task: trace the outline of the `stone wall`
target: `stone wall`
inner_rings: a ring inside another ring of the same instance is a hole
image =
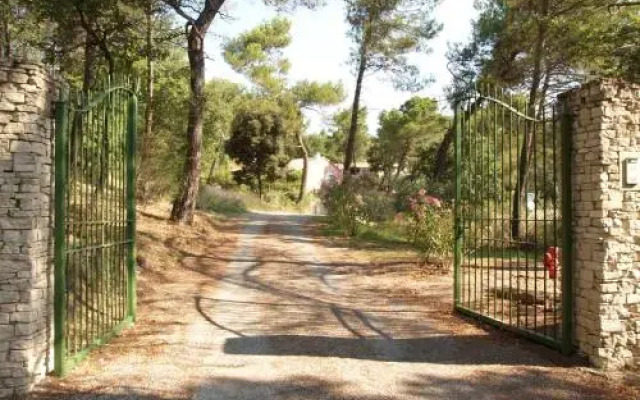
[[[596,367],[615,369],[627,366],[635,367],[640,366],[640,256],[640,185],[627,185],[624,172],[625,160],[636,157],[640,160],[640,85],[631,85],[615,80],[598,80],[566,94],[569,108],[573,115],[573,155],[572,176],[574,211],[573,225],[575,249],[574,275],[575,293],[575,331],[577,345]]]
[[[15,63],[9,66],[0,64],[0,398],[19,397],[26,393],[37,379],[48,371],[52,365],[52,318],[53,280],[52,257],[53,242],[52,227],[52,156],[53,102],[56,98],[56,88],[61,86],[41,66]]]

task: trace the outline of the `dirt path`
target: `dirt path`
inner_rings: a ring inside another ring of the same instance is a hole
[[[633,390],[576,368],[575,361],[537,345],[478,326],[451,313],[451,277],[415,274],[415,266],[400,262],[372,262],[357,251],[336,247],[336,243],[313,235],[312,223],[304,217],[288,215],[252,214],[239,231],[226,233],[237,238],[233,249],[216,247],[196,253],[182,252],[180,276],[167,276],[167,282],[155,286],[154,308],[141,309],[142,320],[136,327],[95,353],[64,380],[50,379],[38,388],[35,398],[62,398],[111,399],[142,398],[222,400],[303,399],[383,400],[388,399],[581,399],[634,398]]]

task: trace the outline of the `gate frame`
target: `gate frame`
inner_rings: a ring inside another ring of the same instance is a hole
[[[510,325],[499,320],[462,306],[460,296],[461,285],[460,278],[460,269],[462,258],[462,248],[464,233],[462,222],[461,202],[462,194],[462,148],[463,122],[467,113],[471,118],[471,113],[461,105],[469,98],[465,98],[456,102],[454,109],[454,122],[456,126],[454,138],[455,182],[454,225],[454,310],[462,314],[489,324],[495,327],[513,332],[533,341],[537,342],[560,351],[564,354],[571,354],[575,351],[574,338],[574,320],[573,259],[573,244],[572,235],[573,229],[571,164],[573,145],[572,134],[573,118],[565,98],[558,98],[560,129],[561,150],[560,159],[562,164],[560,173],[563,188],[561,201],[562,219],[562,279],[561,283],[562,295],[562,321],[561,340],[556,340],[529,330]],[[476,98],[495,103],[508,110],[519,114],[538,123],[543,121],[528,116],[498,99],[483,94],[476,90]]]
[[[127,275],[127,313],[124,319],[113,327],[110,332],[99,338],[72,357],[68,359],[65,341],[67,332],[65,323],[67,304],[65,293],[66,289],[67,244],[65,227],[66,215],[65,201],[67,194],[67,182],[68,150],[67,143],[69,107],[69,100],[66,93],[61,92],[55,104],[54,177],[55,184],[54,211],[54,340],[53,344],[54,358],[54,374],[62,377],[93,350],[105,344],[124,329],[136,322],[136,266],[135,243],[136,221],[136,148],[137,126],[137,84],[132,88],[121,85],[112,87],[107,87],[96,100],[87,105],[87,110],[102,101],[112,93],[119,90],[128,93],[127,108],[127,125],[125,134],[126,158],[126,211],[127,225],[125,231],[128,244],[128,254],[126,259]],[[80,112],[85,110],[72,110]]]

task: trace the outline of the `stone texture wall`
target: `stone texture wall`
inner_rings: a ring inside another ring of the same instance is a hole
[[[631,85],[615,80],[602,80],[589,83],[565,95],[573,117],[573,155],[572,176],[574,211],[573,227],[575,248],[574,265],[576,342],[579,348],[595,366],[607,369],[640,366],[640,243],[640,185],[626,185],[624,170],[625,160],[637,156],[640,161],[640,85]]]
[[[0,398],[22,397],[37,379],[50,369],[52,362],[52,319],[53,279],[52,256],[53,245],[52,224],[52,181],[53,106],[59,85],[41,66],[15,63],[9,66],[0,64]]]

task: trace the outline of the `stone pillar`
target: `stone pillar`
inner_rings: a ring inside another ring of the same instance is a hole
[[[625,165],[629,159],[637,158],[640,163],[640,85],[632,85],[616,80],[599,80],[587,84],[564,95],[573,116],[573,150],[572,169],[575,258],[574,268],[576,344],[595,366],[606,369],[615,369],[627,366],[640,366],[640,266],[640,185],[626,185]]]
[[[17,398],[25,394],[37,379],[48,371],[52,363],[53,268],[52,263],[53,238],[52,231],[52,183],[53,103],[58,85],[41,66],[16,63],[8,66],[0,65],[0,398]]]

